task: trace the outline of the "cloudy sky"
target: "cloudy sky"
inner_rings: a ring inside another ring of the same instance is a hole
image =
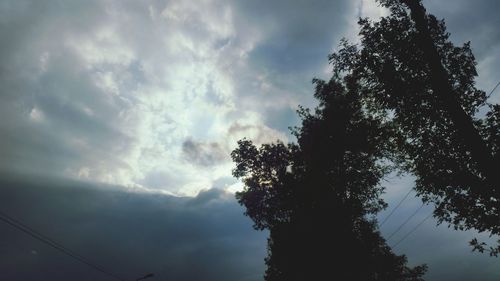
[[[5,0],[0,3],[0,172],[4,179],[0,187],[3,210],[34,224],[80,249],[85,249],[88,240],[104,244],[115,239],[121,245],[106,248],[106,253],[88,252],[105,263],[127,250],[135,256],[122,260],[128,275],[144,269],[168,272],[173,280],[192,280],[200,277],[184,274],[190,267],[207,280],[261,280],[265,250],[265,233],[252,232],[251,225],[230,195],[242,187],[231,175],[232,164],[228,155],[238,140],[246,136],[259,144],[276,140],[293,141],[287,128],[297,124],[296,109],[298,105],[313,106],[311,78],[328,77],[330,70],[327,59],[342,37],[356,40],[358,16],[378,17],[386,12],[370,0],[287,0],[201,0],[191,1],[145,0],[141,1],[101,0],[76,1],[50,0]],[[488,92],[500,81],[500,20],[497,0],[442,0],[425,2],[429,11],[446,19],[453,40],[460,44],[470,40],[479,65],[478,86]],[[471,253],[466,244],[474,234],[449,231],[442,227],[436,232],[432,219],[422,226],[412,243],[401,244],[397,251],[407,253],[413,263],[427,262],[430,266],[429,280],[456,280],[481,273],[485,280],[498,280],[500,264],[498,260]],[[46,278],[64,278],[51,266],[67,262],[55,253],[48,254],[45,260],[29,239],[2,225],[1,235],[16,240],[18,247],[3,238],[2,260],[9,260],[10,280],[35,280],[35,274],[45,274]],[[389,233],[420,204],[418,200],[410,200],[382,229],[383,234]],[[387,200],[395,203],[412,187],[411,179],[396,180],[388,186]],[[166,244],[153,248],[150,237]],[[101,229],[110,221],[116,222],[116,228]],[[414,219],[427,216],[425,207]],[[498,92],[491,97],[492,102],[500,102]],[[172,258],[175,254],[185,257],[185,262]],[[79,237],[78,242],[67,240],[66,236]],[[19,272],[27,272],[25,278],[16,279]],[[144,261],[135,268],[130,263]],[[460,262],[460,274],[455,269]]]

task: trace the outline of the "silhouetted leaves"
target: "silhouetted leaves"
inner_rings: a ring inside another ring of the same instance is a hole
[[[485,93],[475,87],[476,63],[469,42],[458,48],[452,44],[443,21],[425,13],[420,1],[391,0],[393,1],[378,1],[390,8],[391,14],[376,21],[365,19],[359,20],[361,41],[359,45],[353,45],[343,42],[340,51],[330,56],[336,75],[347,81],[354,80],[359,81],[363,104],[373,116],[378,116],[392,125],[396,134],[393,140],[395,154],[401,167],[417,176],[416,189],[424,200],[434,202],[436,206],[435,215],[440,222],[447,222],[459,229],[472,229],[500,234],[500,193],[498,168],[500,164],[499,149],[500,143],[499,106],[487,104]],[[483,120],[475,115],[483,105],[490,109]]]
[[[376,221],[368,218],[387,206],[379,197],[383,189],[379,184],[380,180],[391,168],[383,161],[390,151],[392,128],[385,125],[379,120],[367,115],[360,101],[357,81],[342,81],[334,77],[330,81],[314,80],[316,87],[315,95],[320,104],[313,114],[307,109],[299,110],[303,125],[294,129],[298,144],[284,144],[279,142],[256,147],[248,140],[241,140],[237,149],[231,153],[236,166],[233,175],[242,178],[245,184],[245,190],[236,194],[238,201],[246,207],[246,214],[254,221],[256,229],[269,229],[268,250],[266,280],[421,280],[425,267],[407,268],[405,257],[393,254],[377,230]]]
[[[267,144],[257,148],[249,140],[242,140],[232,156],[237,166],[233,174],[245,182],[245,190],[237,194],[237,200],[247,208],[246,214],[252,218],[256,229],[270,229],[268,249],[266,280],[313,280],[317,279],[362,280],[421,280],[425,267],[407,268],[404,256],[395,256],[376,230],[376,221],[369,218],[386,206],[379,197],[382,190],[378,183],[395,165],[402,171],[412,172],[417,178],[416,189],[423,200],[436,204],[435,214],[439,222],[446,222],[461,230],[471,228],[500,235],[500,193],[498,168],[500,164],[500,106],[488,104],[485,93],[475,87],[476,64],[469,42],[458,48],[452,44],[443,21],[427,14],[419,0],[379,0],[381,4],[390,9],[391,14],[376,21],[360,19],[360,43],[356,45],[343,40],[339,51],[329,56],[334,69],[331,81],[313,80],[316,86],[314,96],[320,103],[314,112],[303,108],[298,109],[303,124],[293,130],[298,144]],[[490,247],[474,239],[470,243],[474,249],[495,256],[500,252],[500,247]],[[476,113],[484,106],[489,107],[485,118],[477,118]]]

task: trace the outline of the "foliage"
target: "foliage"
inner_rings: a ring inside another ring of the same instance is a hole
[[[418,0],[386,0],[380,2],[391,10],[391,14],[376,21],[360,19],[360,45],[353,45],[344,41],[339,52],[329,56],[337,74],[345,79],[359,78],[363,102],[372,115],[385,117],[395,128],[396,151],[401,167],[417,176],[416,189],[425,201],[435,202],[435,215],[439,221],[449,223],[457,229],[475,229],[481,232],[488,231],[492,234],[500,234],[500,194],[498,168],[500,164],[500,106],[487,103],[485,93],[475,87],[476,64],[469,42],[460,47],[452,45],[444,21],[427,14]],[[489,109],[485,118],[479,118],[475,115],[484,105]],[[484,250],[483,244],[476,243],[474,248]],[[491,248],[491,254],[498,254],[499,249]]]
[[[237,149],[231,153],[236,166],[233,175],[244,180],[245,189],[237,194],[238,201],[246,207],[246,214],[254,221],[256,229],[269,229],[266,280],[420,280],[425,271],[425,266],[410,268],[406,266],[406,257],[393,254],[378,232],[375,219],[368,218],[387,206],[379,197],[383,189],[379,184],[380,180],[390,169],[385,158],[389,156],[392,128],[383,124],[378,118],[367,116],[360,100],[359,85],[354,77],[342,81],[335,76],[329,81],[314,80],[316,87],[315,96],[319,101],[319,107],[312,113],[306,109],[299,110],[303,125],[293,131],[297,139],[297,144],[265,144],[258,148],[249,140],[241,140]]]

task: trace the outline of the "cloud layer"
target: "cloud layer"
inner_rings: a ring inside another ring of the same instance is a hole
[[[195,197],[178,197],[140,192],[127,192],[124,187],[100,185],[50,178],[33,178],[28,180],[3,174],[0,181],[0,211],[6,213],[115,274],[131,280],[150,272],[156,273],[156,280],[222,280],[258,281],[263,279],[267,232],[253,231],[250,219],[242,215],[243,209],[236,202],[232,194],[216,189],[202,191]],[[443,226],[435,228],[435,221],[430,219],[396,248],[396,252],[408,255],[410,263],[414,265],[425,263],[429,265],[427,281],[466,280],[495,281],[500,277],[498,259],[489,257],[485,254],[471,253],[467,243],[477,233],[453,231]],[[110,278],[74,260],[4,223],[0,223],[2,238],[0,242],[0,271],[4,280],[36,280],[111,280]],[[420,205],[419,200],[408,200],[382,227],[382,233],[387,237]],[[394,179],[389,189],[392,195],[386,198],[393,207],[411,186],[411,181]],[[388,243],[392,245],[432,211],[426,207]],[[390,209],[379,215],[385,217]]]
[[[43,178],[28,181],[3,175],[0,185],[2,212],[5,212],[110,272],[131,281],[152,271],[158,280],[232,280],[263,280],[266,233],[253,231],[250,220],[242,215],[243,210],[235,201],[233,195],[217,189],[203,191],[193,198],[184,198],[165,195],[125,192],[122,188]],[[2,280],[111,280],[110,278],[76,261],[2,222],[0,228],[2,234],[0,255]]]
[[[0,86],[0,130],[4,137],[0,140],[1,170],[20,171],[30,174],[60,175],[96,181],[192,195],[230,176],[231,162],[227,156],[239,138],[246,137],[262,142],[291,139],[287,128],[298,123],[295,110],[299,104],[313,106],[311,78],[328,76],[327,57],[342,36],[355,39],[357,16],[379,16],[385,12],[371,0],[349,1],[216,1],[210,0],[188,1],[119,1],[115,0],[78,2],[11,0],[1,3],[0,37]],[[446,18],[457,42],[471,39],[480,63],[480,85],[488,89],[495,85],[499,57],[494,48],[500,41],[496,18],[492,13],[496,1],[483,0],[475,2],[428,3],[430,11]],[[462,18],[481,19],[466,23]],[[222,188],[238,189],[234,184]]]
[[[324,68],[328,51],[340,37],[354,6],[348,1],[274,1],[271,6],[267,1],[118,1],[114,0],[75,2],[15,0],[3,2],[1,7],[2,19],[0,24],[1,94],[2,99],[0,129],[5,137],[1,139],[2,169],[49,175],[60,175],[102,182],[147,188],[192,195],[201,189],[211,187],[215,181],[230,176],[231,164],[227,156],[239,138],[248,137],[260,142],[288,139],[287,127],[296,123],[295,111],[297,104],[310,104],[310,79]]]

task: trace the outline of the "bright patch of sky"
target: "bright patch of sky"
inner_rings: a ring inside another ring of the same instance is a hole
[[[327,78],[330,70],[326,58],[343,36],[355,41],[357,29],[356,22],[359,16],[378,17],[387,13],[372,0],[346,1],[222,1],[208,0],[186,1],[26,1],[3,1],[0,5],[0,42],[1,76],[0,130],[3,136],[0,140],[1,169],[18,173],[62,176],[184,195],[193,195],[202,190],[214,187],[234,191],[242,186],[231,177],[232,162],[229,155],[237,140],[246,137],[260,143],[275,141],[293,141],[286,127],[299,124],[295,112],[298,105],[313,106],[311,78],[317,77]],[[493,49],[481,47],[479,51],[480,69],[487,73],[481,83],[485,88],[495,84],[494,69],[500,59]],[[499,35],[490,25],[478,38]],[[441,9],[438,4],[429,4],[430,8]],[[500,40],[489,40],[495,45]],[[473,40],[473,33],[466,33]]]

